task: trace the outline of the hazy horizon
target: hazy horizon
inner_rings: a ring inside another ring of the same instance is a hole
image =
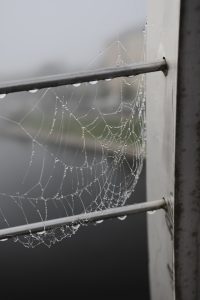
[[[74,1],[63,1],[65,0],[53,1],[42,0],[28,1],[22,0],[20,1],[0,0],[1,17],[0,20],[0,32],[2,41],[0,51],[0,62],[1,66],[0,77],[3,78],[15,76],[15,74],[24,74],[34,72],[47,64],[66,66],[74,66],[77,68],[86,65],[91,59],[97,55],[111,38],[117,39],[119,35],[126,31],[135,29],[145,23],[146,9],[146,0],[130,1],[132,0],[116,1],[113,6],[113,1],[109,0],[103,0],[100,2],[96,0]]]

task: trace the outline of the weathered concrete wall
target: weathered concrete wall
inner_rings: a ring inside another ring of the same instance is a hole
[[[148,74],[146,83],[147,87],[147,195],[148,201],[150,201],[164,197],[173,200],[174,196],[174,173],[175,151],[176,91],[177,93],[177,70],[178,48],[180,0],[149,0],[147,14],[147,55],[146,60],[151,61],[165,57],[169,66],[169,71],[166,78],[163,73]],[[174,257],[173,230],[170,231],[169,224],[166,220],[166,215],[164,211],[160,211],[148,216],[149,267],[151,296],[151,300],[170,300],[175,299],[174,282]]]

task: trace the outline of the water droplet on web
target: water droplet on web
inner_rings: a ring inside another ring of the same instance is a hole
[[[80,83],[76,83],[72,85],[75,87],[78,87],[82,84]]]
[[[97,219],[96,224],[99,224],[103,222],[105,220],[100,219],[102,220],[98,220]]]
[[[97,84],[98,81],[91,81],[89,82],[92,86],[93,85]]]
[[[35,93],[39,90],[37,89],[32,89],[34,90],[29,90],[30,93]]]
[[[77,225],[73,225],[73,229],[78,230],[80,226],[80,224],[75,224]]]
[[[42,235],[47,232],[45,231],[41,231],[36,233],[39,235]]]
[[[0,99],[4,99],[6,96],[6,94],[0,94]]]
[[[118,219],[122,221],[126,219],[127,217],[127,215],[122,216],[118,217]]]
[[[5,239],[0,239],[1,242],[7,241],[9,239],[7,238],[3,238]]]
[[[155,213],[157,211],[155,210],[151,210],[153,211],[148,211],[147,214],[151,215]]]

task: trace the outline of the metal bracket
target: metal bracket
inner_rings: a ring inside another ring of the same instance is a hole
[[[172,241],[174,238],[174,198],[171,196],[167,198],[163,198],[165,202],[166,215],[165,216],[167,226],[171,236]]]

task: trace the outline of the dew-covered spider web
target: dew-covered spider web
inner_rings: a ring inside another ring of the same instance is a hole
[[[9,95],[1,95],[0,104],[0,130],[1,146],[0,165],[1,169],[0,184],[0,229],[4,228],[41,221],[111,208],[125,205],[129,197],[133,193],[142,169],[145,152],[145,94],[144,90],[145,79],[144,75],[134,77],[111,79],[103,81],[80,84],[37,90]],[[110,66],[124,66],[135,62],[125,45],[118,38],[97,55],[97,57],[91,61],[88,69]],[[45,226],[43,231],[13,238],[27,247],[34,247],[40,244],[49,246],[76,233],[79,227],[85,224],[77,224],[73,226],[63,226],[46,231]],[[143,49],[140,54],[140,61],[144,60]]]

